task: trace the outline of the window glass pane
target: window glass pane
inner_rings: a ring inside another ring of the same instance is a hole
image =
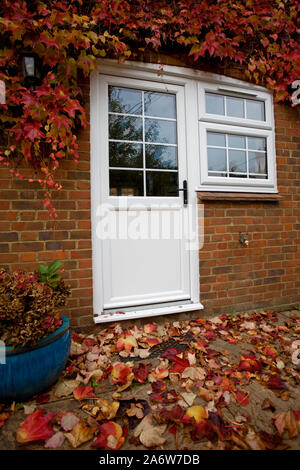
[[[249,165],[249,172],[252,173],[256,173],[267,174],[267,161],[266,154],[262,152],[250,152],[248,153]]]
[[[142,92],[138,90],[109,86],[109,111],[128,114],[133,114],[142,115]]]
[[[109,115],[109,138],[118,140],[141,141],[142,139],[142,119],[138,118],[123,116]]]
[[[234,178],[232,177],[237,178],[247,178],[247,175],[246,174],[234,173],[229,173],[229,177]]]
[[[246,172],[247,170],[246,156],[246,152],[245,152],[238,150],[229,150],[229,171],[232,172]]]
[[[207,134],[207,144],[210,146],[216,146],[225,147],[226,145],[225,134],[209,132]]]
[[[175,144],[177,143],[176,126],[176,122],[172,121],[167,121],[161,120],[151,119],[145,118],[145,139],[147,142],[168,143]]]
[[[208,170],[217,171],[222,171],[227,170],[226,154],[226,150],[224,149],[208,148]]]
[[[167,197],[178,196],[177,190],[178,186],[178,176],[177,172],[172,173],[168,172],[164,172],[147,171],[146,175],[147,187],[147,196],[165,196]]]
[[[228,146],[234,148],[246,148],[246,138],[242,136],[234,135],[228,135]]]
[[[177,147],[166,146],[158,145],[146,145],[145,152],[146,150],[146,167],[149,168],[173,169],[177,169]]]
[[[248,148],[252,150],[260,150],[265,151],[266,149],[266,138],[250,137],[248,137]]]
[[[211,93],[207,93],[205,94],[206,104],[206,113],[222,115],[225,115],[224,98],[222,95],[215,94]]]
[[[163,93],[155,92],[145,92],[144,95],[145,115],[148,116],[159,117],[172,118],[176,119],[176,108],[175,95]]]
[[[244,116],[244,100],[240,98],[230,97],[226,96],[226,103],[227,115],[230,116],[235,117],[239,117],[243,118]]]
[[[263,121],[265,120],[265,113],[264,102],[252,100],[247,100],[246,103],[246,115],[247,119],[251,119]]]
[[[109,144],[109,163],[111,167],[126,167],[143,168],[143,148],[142,144],[121,143],[111,142]]]
[[[209,171],[208,174],[208,176],[215,177],[226,177],[228,176],[227,173],[217,172],[213,172]]]
[[[125,170],[110,170],[110,196],[143,196],[143,171]]]

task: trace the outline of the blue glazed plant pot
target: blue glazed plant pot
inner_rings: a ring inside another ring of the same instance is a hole
[[[37,344],[31,347],[23,347],[14,349],[10,347],[0,347],[0,403],[5,403],[13,401],[20,402],[28,399],[35,395],[44,391],[56,382],[66,364],[70,349],[71,337],[69,329],[69,319],[63,314],[63,322],[60,328],[53,333],[39,341]]]

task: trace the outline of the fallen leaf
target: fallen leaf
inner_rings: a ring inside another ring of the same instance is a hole
[[[39,409],[29,415],[19,428],[16,435],[17,442],[24,444],[24,443],[28,443],[41,440],[46,440],[50,438],[55,432],[49,423],[55,416],[54,412],[43,415],[44,411],[43,409]]]
[[[51,437],[47,440],[44,447],[47,448],[52,449],[56,449],[61,447],[65,439],[65,437],[63,433],[59,431],[60,432],[57,432]]]
[[[79,386],[74,389],[73,394],[75,399],[80,401],[88,398],[97,398],[97,397],[94,392],[92,387],[91,386],[81,387],[83,386]]]
[[[167,441],[162,436],[166,430],[167,426],[166,424],[156,426],[152,424],[152,416],[153,415],[149,414],[139,423],[134,432],[134,437],[139,437],[140,441],[144,446],[148,448],[155,447],[163,445]]]
[[[183,422],[192,422],[199,423],[201,420],[209,418],[208,417],[206,410],[201,406],[196,405],[188,408],[183,418]]]
[[[55,387],[54,394],[57,398],[66,397],[72,394],[75,388],[80,384],[80,380],[64,380],[64,381],[57,383],[59,384]]]
[[[298,433],[297,423],[295,415],[292,410],[290,410],[286,412],[282,412],[278,414],[274,417],[274,423],[276,428],[281,436],[282,436],[286,429],[288,431],[289,437],[290,438],[297,437]]]
[[[76,448],[83,444],[83,443],[88,441],[92,439],[97,428],[93,427],[87,426],[83,420],[80,420],[73,428],[71,432],[70,433],[66,433],[64,434],[74,449],[75,448]]]
[[[103,448],[106,450],[116,450],[121,447],[125,440],[125,436],[123,435],[123,431],[120,425],[115,422],[109,421],[102,424],[99,428],[99,434],[95,441],[93,442],[92,447],[97,448]]]
[[[71,431],[74,427],[80,420],[80,419],[76,414],[72,412],[67,412],[69,413],[64,414],[61,419],[60,421],[61,427],[62,427],[64,431]]]

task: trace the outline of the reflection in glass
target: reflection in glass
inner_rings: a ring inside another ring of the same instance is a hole
[[[244,116],[244,104],[243,99],[239,98],[231,97],[227,97],[226,99],[227,115],[230,116],[235,117],[239,117],[243,118]]]
[[[209,132],[207,134],[207,144],[211,146],[218,146],[225,147],[226,145],[225,134]]]
[[[236,135],[228,135],[228,146],[234,148],[246,148],[246,141],[245,137]]]
[[[178,172],[164,172],[146,171],[146,188],[147,196],[163,196],[170,197],[178,195],[177,191],[178,183]]]
[[[123,116],[109,115],[109,138],[119,140],[142,141],[142,119],[138,118]]]
[[[248,148],[252,150],[260,150],[265,151],[266,149],[266,138],[250,137],[248,137]]]
[[[222,95],[215,94],[211,93],[207,93],[205,94],[206,104],[206,113],[212,114],[225,115],[224,98]]]
[[[251,100],[247,100],[246,103],[246,115],[247,119],[250,119],[264,121],[265,119],[265,109],[264,102],[260,101]]]
[[[176,106],[175,95],[157,92],[149,92],[144,92],[144,97],[145,115],[148,116],[168,118],[176,119]]]
[[[209,148],[208,151],[208,170],[217,171],[222,171],[227,170],[226,153],[225,149]]]
[[[145,149],[146,153],[146,167],[149,168],[172,169],[177,169],[177,147],[158,145],[146,145]]]
[[[110,184],[110,196],[143,196],[143,171],[125,170],[110,170],[109,174]]]
[[[229,150],[229,171],[232,172],[246,172],[247,170],[246,156],[246,152],[245,152],[238,150]]]
[[[113,142],[109,142],[109,163],[111,167],[126,167],[143,168],[143,148],[142,144],[121,143]]]
[[[267,158],[265,153],[257,152],[250,152],[248,153],[249,163],[249,171],[250,173],[254,173],[267,174]]]
[[[159,120],[153,119],[145,118],[145,138],[146,142],[168,143],[173,144],[177,144],[176,126],[176,122],[172,121]]]
[[[133,114],[142,115],[142,93],[141,91],[128,88],[124,88],[112,86],[109,86],[109,112],[115,112],[129,114]]]

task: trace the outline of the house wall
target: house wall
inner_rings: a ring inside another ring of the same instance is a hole
[[[277,172],[278,189],[282,199],[276,202],[230,200],[200,201],[205,204],[205,232],[204,245],[200,252],[200,283],[201,299],[205,315],[296,304],[300,302],[300,156],[300,137],[297,111],[286,105],[275,105]],[[64,277],[72,289],[67,311],[73,327],[85,327],[93,324],[92,312],[92,253],[91,249],[89,132],[89,128],[80,132],[78,138],[80,159],[77,165],[71,160],[64,161],[56,179],[62,183],[63,189],[54,196],[57,217],[55,229],[51,229],[53,222],[49,220],[49,213],[42,207],[43,192],[37,185],[13,178],[7,168],[0,168],[0,266],[12,270],[33,270],[41,263],[50,262],[55,259],[64,260]],[[239,232],[248,232],[249,245],[246,249],[239,244]],[[171,65],[185,65],[177,58],[161,57],[161,62]],[[82,86],[85,96],[87,113],[89,111],[89,85],[85,82]],[[239,78],[243,78],[241,71],[221,69],[221,72]],[[26,168],[21,171],[27,177],[32,173]],[[149,61],[158,59],[149,57]]]

